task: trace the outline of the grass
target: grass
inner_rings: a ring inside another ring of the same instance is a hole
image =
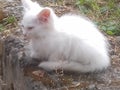
[[[0,26],[0,33],[4,28],[4,27],[1,23]]]
[[[80,11],[80,13],[81,13],[87,16],[93,20],[98,26],[101,30],[105,31],[107,34],[112,35],[120,35],[120,4],[119,6],[120,2],[119,0],[76,0],[76,4]]]
[[[100,29],[101,30],[105,31],[107,34],[112,35],[120,35],[120,1],[118,0],[76,0],[75,4],[79,9],[81,14],[83,14],[93,20],[97,25]],[[3,20],[2,23],[0,21],[0,31],[2,31],[6,29],[6,25],[12,25],[16,23],[16,18],[13,16],[9,16]],[[61,5],[63,5],[65,0],[55,0],[56,2],[57,3]]]
[[[14,24],[15,21],[16,23],[16,18],[13,16],[8,16],[5,20],[6,23],[9,24]]]
[[[8,16],[8,17],[3,19],[0,23],[0,32],[1,32],[10,28],[10,25],[12,27],[13,25],[14,27],[17,21],[18,20],[14,17],[16,16]]]

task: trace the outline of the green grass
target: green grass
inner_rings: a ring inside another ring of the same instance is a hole
[[[120,1],[118,0],[76,0],[76,4],[80,11],[80,13],[81,13],[87,16],[93,20],[98,26],[101,30],[105,31],[107,34],[112,35],[120,35],[120,4],[119,6]]]
[[[17,21],[17,19],[13,16],[8,16],[8,17],[3,19],[0,23],[0,32],[1,32],[7,29],[9,27],[6,27],[10,25],[11,27],[15,25]]]
[[[15,21],[16,23],[16,18],[13,16],[8,16],[5,20],[6,23],[9,24],[14,24]]]
[[[0,33],[3,29],[4,31],[4,27],[1,23],[0,25]]]

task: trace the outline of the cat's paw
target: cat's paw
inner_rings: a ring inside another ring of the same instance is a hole
[[[60,68],[59,63],[55,62],[43,62],[39,64],[39,68],[40,67],[48,71],[56,70],[56,69]]]
[[[52,69],[53,69],[49,63],[47,62],[43,62],[39,64],[39,67],[44,69],[48,71]]]

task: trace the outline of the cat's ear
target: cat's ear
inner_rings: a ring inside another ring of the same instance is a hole
[[[31,0],[21,0],[24,10],[26,11],[30,9],[32,2]]]
[[[21,0],[24,10],[25,11],[27,11],[31,9],[36,8],[36,9],[41,7],[40,6],[37,2],[34,2],[30,0]]]
[[[40,22],[44,23],[48,22],[49,18],[50,18],[51,10],[47,8],[46,8],[42,10],[37,16]]]

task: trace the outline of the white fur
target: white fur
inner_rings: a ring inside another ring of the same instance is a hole
[[[49,60],[47,61],[41,62],[39,66],[43,68],[48,70],[52,70],[60,68],[63,68],[64,70],[82,72],[90,72],[98,70],[101,70],[108,67],[110,65],[110,61],[108,53],[108,49],[107,42],[106,38],[102,35],[94,25],[93,23],[88,20],[87,20],[80,16],[76,15],[64,15],[58,18],[50,8],[51,14],[51,15],[48,23],[44,25],[40,25],[38,22],[37,15],[40,11],[45,9],[39,6],[39,9],[36,10],[33,4],[32,9],[30,9],[25,13],[23,18],[22,23],[24,25],[24,29],[23,32],[29,36],[31,47],[31,56],[37,58],[46,58]],[[34,30],[28,31],[26,28],[30,26],[34,26]]]

